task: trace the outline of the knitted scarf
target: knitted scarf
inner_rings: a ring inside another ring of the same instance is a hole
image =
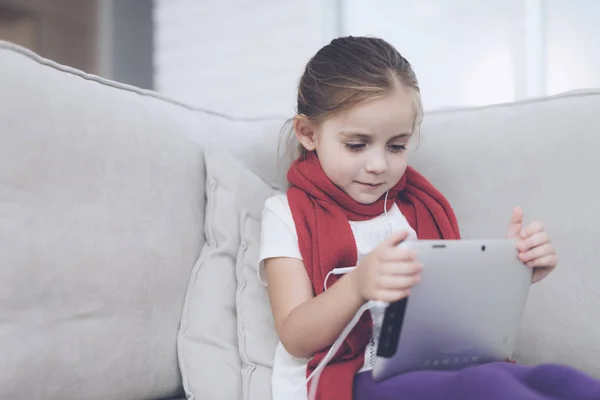
[[[371,205],[359,204],[331,182],[325,174],[315,153],[310,151],[306,156],[296,160],[289,169],[287,177],[290,184],[287,194],[298,237],[300,251],[315,294],[319,295],[323,290],[325,277],[333,268],[357,265],[357,248],[349,222],[368,220],[381,215],[384,205],[384,196]],[[396,203],[420,239],[460,239],[460,234],[455,215],[448,202],[438,190],[413,168],[407,167],[403,177],[389,192],[386,206],[388,210]],[[317,400],[351,400],[354,376],[363,365],[365,348],[370,339],[372,324],[370,313],[364,313],[359,322],[345,340],[341,348],[322,372],[317,390]],[[307,376],[316,368],[329,349],[325,348],[317,352],[308,364]]]

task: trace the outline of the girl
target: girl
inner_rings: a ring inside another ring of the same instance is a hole
[[[293,130],[300,145],[300,154],[288,171],[289,188],[286,194],[268,198],[263,211],[260,274],[267,281],[273,314],[280,342],[276,350],[272,379],[273,400],[307,399],[307,378],[361,306],[370,300],[392,302],[408,296],[412,287],[420,281],[422,265],[413,253],[396,245],[407,239],[460,239],[458,225],[451,207],[443,196],[422,176],[408,165],[408,147],[417,135],[422,116],[419,86],[411,65],[391,45],[378,38],[347,37],[336,39],[321,49],[308,63],[299,84],[296,115],[293,120]],[[425,371],[402,375],[377,384],[371,378],[382,314],[373,308],[365,313],[321,375],[316,392],[319,400],[384,399],[482,398],[541,399],[545,393],[572,399],[600,398],[600,385],[586,376],[565,367],[551,366],[528,368],[506,363],[490,364],[449,373]],[[509,224],[508,237],[516,239],[519,259],[534,269],[534,283],[543,278],[558,265],[555,250],[540,222],[523,227],[523,211],[516,207]],[[328,275],[332,268],[357,267],[337,280]],[[558,379],[562,385],[548,387]]]

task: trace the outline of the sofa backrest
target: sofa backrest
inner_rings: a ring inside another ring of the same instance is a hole
[[[277,145],[278,130],[284,119],[241,121],[184,106],[147,91],[110,82],[54,63],[8,43],[0,41],[0,255],[0,398],[17,398],[27,392],[30,398],[93,399],[132,399],[168,397],[182,393],[176,343],[180,317],[190,273],[204,244],[204,210],[205,206],[203,148],[208,143],[225,143],[243,160],[275,180],[276,171],[260,151]]]

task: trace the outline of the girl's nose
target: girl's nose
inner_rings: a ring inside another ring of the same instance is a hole
[[[370,173],[377,174],[382,174],[387,170],[388,166],[387,160],[384,155],[377,155],[368,160],[367,164],[365,166],[366,171]]]

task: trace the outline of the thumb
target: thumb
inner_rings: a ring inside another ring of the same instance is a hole
[[[521,207],[515,207],[512,214],[508,227],[507,238],[511,239],[519,235],[522,229],[524,213]]]
[[[408,238],[409,234],[410,233],[406,230],[402,230],[404,231],[396,232],[394,233],[387,238],[386,239],[382,244],[385,247],[395,247]]]

